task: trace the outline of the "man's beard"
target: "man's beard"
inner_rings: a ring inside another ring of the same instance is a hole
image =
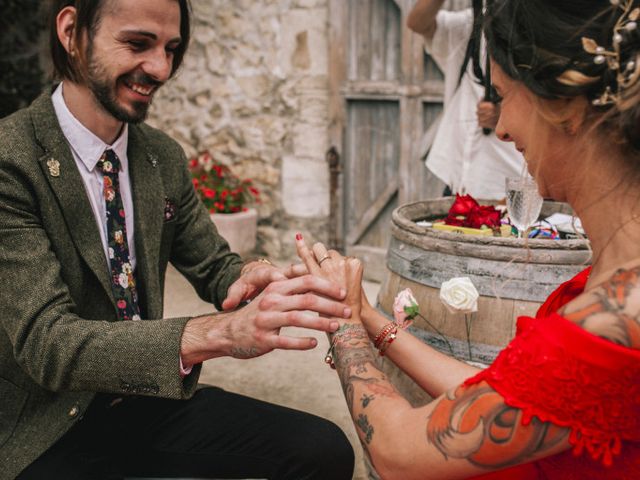
[[[151,102],[134,102],[131,104],[132,112],[119,105],[117,98],[116,91],[118,79],[111,81],[108,76],[105,70],[93,57],[91,50],[88,51],[88,63],[87,80],[89,88],[103,109],[115,118],[120,121],[133,124],[142,122],[146,119]],[[157,86],[159,83],[147,75],[141,72],[134,72],[121,76],[119,80],[124,82],[125,78],[130,83],[136,83]]]

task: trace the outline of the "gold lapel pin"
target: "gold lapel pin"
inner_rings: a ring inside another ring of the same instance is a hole
[[[60,175],[60,162],[53,158],[50,158],[47,162],[47,167],[48,165],[49,172],[52,177],[59,177]]]

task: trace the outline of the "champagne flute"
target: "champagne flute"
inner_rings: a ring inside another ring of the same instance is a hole
[[[543,202],[543,198],[539,195],[537,185],[532,178],[523,176],[506,178],[505,182],[506,188],[506,202],[507,208],[511,222],[518,230],[518,238],[522,238],[524,232],[534,223],[538,220]]]

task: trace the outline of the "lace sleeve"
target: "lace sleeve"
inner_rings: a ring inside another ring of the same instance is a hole
[[[533,416],[571,430],[570,441],[577,456],[586,450],[594,460],[601,460],[604,465],[611,465],[615,455],[620,453],[623,440],[640,442],[640,352],[617,345],[589,333],[557,314],[553,314],[540,318],[519,317],[518,333],[512,342],[503,350],[491,366],[465,382],[468,386],[484,380],[501,395],[507,404],[523,411],[523,424],[528,424]]]

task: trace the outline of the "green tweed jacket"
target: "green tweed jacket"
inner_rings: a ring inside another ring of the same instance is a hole
[[[219,308],[230,284],[239,276],[241,261],[217,232],[194,192],[181,147],[166,135],[146,125],[130,125],[128,155],[135,216],[136,271],[143,321],[116,321],[116,307],[110,284],[110,274],[97,226],[79,173],[55,115],[49,92],[27,107],[0,122],[0,480],[13,479],[79,420],[97,392],[146,395],[182,399],[188,398],[196,389],[199,367],[183,380],[179,374],[179,352],[181,335],[188,318],[162,319],[164,278],[169,261],[192,282],[200,297]]]

